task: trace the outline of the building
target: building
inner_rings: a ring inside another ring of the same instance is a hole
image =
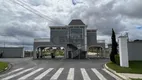
[[[98,43],[97,38],[97,30],[95,29],[87,29],[87,25],[86,25],[79,19],[75,19],[73,20],[68,24],[70,25],[62,26],[50,26],[50,39],[45,38],[37,39],[34,40],[34,58],[37,58],[37,52],[36,54],[37,50],[39,53],[38,55],[42,55],[41,51],[46,47],[64,47],[65,51],[64,57],[67,58],[87,58],[87,56],[86,52],[88,51],[89,47],[101,47],[101,48],[103,51],[104,54],[105,50],[104,52],[105,47],[105,43],[104,42]]]
[[[24,56],[24,48],[22,47],[0,47],[0,54],[1,56],[0,57],[5,58],[23,58]]]

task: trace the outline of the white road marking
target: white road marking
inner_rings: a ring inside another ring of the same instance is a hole
[[[92,70],[100,80],[107,80],[99,71],[94,68],[92,68]]]
[[[0,75],[0,77],[2,77],[13,73],[19,71],[23,69],[24,68],[19,68],[17,69],[16,69],[6,74],[2,75]]]
[[[59,68],[57,72],[52,76],[50,80],[57,80],[57,79],[60,75],[64,69],[65,68]]]
[[[24,80],[36,73],[42,70],[44,68],[40,68],[36,70],[18,79],[19,80]]]
[[[105,69],[101,69],[104,71],[117,80],[122,80],[122,79],[112,73]]]
[[[70,68],[68,75],[67,80],[74,80],[74,68]]]
[[[15,77],[20,75],[24,73],[33,69],[34,68],[31,68],[24,70],[20,72],[7,77],[2,79],[3,80],[8,80]]]
[[[40,80],[46,75],[54,69],[55,68],[50,68],[35,78],[34,80]]]
[[[9,74],[22,70],[24,68],[20,68],[16,69],[8,73]]]
[[[81,68],[81,72],[84,80],[91,80],[89,76],[84,68]]]

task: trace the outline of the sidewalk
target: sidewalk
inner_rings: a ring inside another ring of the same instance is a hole
[[[104,67],[106,68],[104,69],[106,69],[112,73],[116,75],[122,79],[127,80],[131,80],[131,78],[136,79],[142,79],[142,74],[138,74],[126,73],[117,73],[117,72],[113,70],[108,67],[107,67],[106,63]]]
[[[137,78],[142,79],[142,74],[137,74],[125,73],[121,73],[121,75],[123,75],[127,77],[137,79]]]

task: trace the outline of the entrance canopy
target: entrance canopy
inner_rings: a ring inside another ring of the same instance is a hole
[[[42,48],[51,47],[55,48],[62,47],[66,48],[66,46],[64,45],[60,45],[52,44],[54,43],[50,42],[50,38],[37,38],[39,39],[34,39],[34,47],[33,45],[34,49],[33,52],[34,50],[34,54],[33,58],[36,59],[37,57],[36,52],[38,48]],[[66,49],[65,48],[65,50],[66,50]],[[66,55],[65,54],[65,56],[66,56]]]

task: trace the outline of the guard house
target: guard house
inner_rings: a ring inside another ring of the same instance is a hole
[[[87,29],[87,25],[86,25],[79,19],[75,19],[71,21],[68,25],[62,26],[50,26],[50,39],[46,38],[36,39],[34,41],[34,56],[32,57],[37,58],[37,53],[35,52],[40,51],[46,47],[64,47],[65,51],[64,54],[64,58],[87,58],[87,51],[89,47],[93,46],[100,47],[104,50],[105,46],[105,43],[98,43],[97,39],[97,35],[96,31],[98,30],[94,29]],[[41,51],[40,54],[38,55],[41,55]]]

